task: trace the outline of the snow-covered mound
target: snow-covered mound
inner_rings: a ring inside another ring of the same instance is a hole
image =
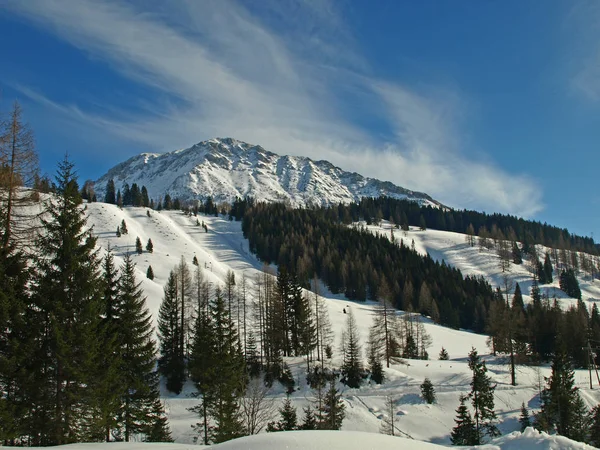
[[[449,448],[445,446],[412,440],[405,438],[363,432],[341,431],[296,431],[254,435],[215,445],[209,447],[220,450],[372,450],[395,450],[399,449],[410,450],[431,450]],[[466,449],[499,450],[524,450],[528,449],[547,450],[575,450],[592,449],[593,447],[559,436],[551,436],[528,427],[523,433],[515,432],[496,439],[489,444],[477,447],[455,447]],[[122,443],[112,443],[108,444],[77,444],[55,447],[69,450],[190,450],[198,446],[175,444]]]
[[[167,193],[182,200],[205,199],[210,196],[217,202],[231,202],[237,197],[249,196],[266,201],[286,201],[294,206],[325,205],[355,201],[363,197],[377,197],[385,195],[400,199],[407,199],[430,205],[440,205],[426,194],[409,190],[391,183],[364,177],[360,174],[347,172],[326,161],[314,161],[305,157],[281,156],[259,147],[228,138],[203,141],[190,148],[162,154],[146,153],[135,156],[111,169],[96,182],[96,191],[102,199],[108,179],[114,179],[117,188],[122,188],[123,183],[145,185],[151,198],[157,199]]]

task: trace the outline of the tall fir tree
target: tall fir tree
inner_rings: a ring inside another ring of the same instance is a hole
[[[475,445],[479,444],[479,438],[477,430],[470,413],[466,404],[467,397],[461,395],[460,400],[460,404],[456,411],[457,415],[455,419],[456,426],[451,430],[451,441],[453,445],[467,446],[468,445]]]
[[[164,289],[164,293],[162,302],[159,310],[158,323],[158,334],[160,341],[160,355],[158,364],[159,372],[166,380],[166,386],[169,391],[179,394],[182,390],[185,379],[185,361],[180,337],[182,332],[180,319],[177,285],[177,277],[172,270]]]
[[[521,432],[525,431],[526,428],[531,426],[531,422],[529,413],[523,401],[521,408],[521,413],[519,418],[520,430]]]
[[[492,386],[491,380],[487,373],[487,368],[485,362],[481,360],[475,348],[473,348],[469,354],[468,364],[473,374],[471,384],[471,393],[469,394],[474,412],[474,417],[477,435],[477,444],[482,443],[483,436],[487,435],[493,438],[500,434],[495,424],[496,416],[494,409],[494,397],[495,385]]]
[[[576,439],[582,434],[583,412],[580,407],[581,399],[574,380],[574,371],[570,360],[563,347],[559,347],[553,359],[551,376],[547,380],[547,384],[541,395],[541,410],[536,418],[536,426],[544,431],[555,431],[562,435],[571,438]]]
[[[36,428],[36,433],[31,442],[35,445],[66,444],[82,439],[81,421],[88,420],[93,408],[92,387],[96,381],[99,342],[97,338],[99,330],[102,293],[96,244],[96,240],[88,229],[85,213],[80,207],[82,203],[73,164],[66,157],[59,165],[56,177],[56,197],[49,202],[45,216],[42,220],[43,231],[37,241],[37,248],[42,256],[36,260],[36,278],[33,285],[33,299],[31,311],[31,329],[39,333],[37,354],[34,361],[33,376],[36,381],[40,404],[34,405],[31,426]]]
[[[320,419],[319,428],[326,430],[339,430],[345,417],[345,406],[341,398],[341,394],[335,385],[335,379],[332,379],[329,384],[329,388],[325,394],[320,413]]]
[[[229,315],[225,299],[221,292],[218,288],[215,293],[215,299],[210,309],[213,325],[215,348],[215,370],[219,376],[212,385],[209,395],[210,400],[209,409],[215,422],[214,435],[215,442],[222,442],[242,436],[244,432],[239,412],[239,397],[244,394],[246,384],[245,375],[245,365],[235,325]]]
[[[154,371],[156,363],[156,347],[152,337],[152,317],[146,306],[146,300],[135,276],[135,265],[128,253],[121,268],[121,276],[119,280],[119,294],[122,304],[119,330],[122,360],[120,372],[124,379],[120,420],[124,432],[123,436],[125,441],[129,441],[137,433],[148,435],[150,429],[155,425],[153,421],[157,413],[159,394],[158,385],[159,381],[158,373]]]
[[[358,330],[352,309],[348,309],[346,325],[342,338],[343,362],[341,370],[344,383],[351,388],[359,388],[362,382],[362,374],[363,370],[361,358],[361,349]]]
[[[114,204],[116,204],[116,192],[115,188],[114,179],[110,178],[112,179],[109,179],[106,186],[105,197],[104,199],[105,203]]]

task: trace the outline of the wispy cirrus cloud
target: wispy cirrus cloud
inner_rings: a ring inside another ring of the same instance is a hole
[[[573,90],[587,100],[594,102],[600,102],[600,3],[593,0],[575,2],[566,18],[566,28],[570,36],[571,45],[569,47],[568,63],[571,71],[570,86]]]
[[[530,216],[542,208],[539,190],[531,179],[508,173],[488,162],[476,161],[461,154],[461,118],[465,107],[458,92],[433,89],[422,92],[397,83],[379,79],[360,51],[335,4],[325,0],[306,1],[292,0],[261,2],[253,12],[233,1],[123,2],[80,0],[3,0],[1,7],[50,32],[93,57],[104,61],[125,77],[149,87],[173,100],[167,104],[145,99],[146,107],[142,112],[124,109],[110,115],[89,112],[76,105],[63,105],[30,88],[20,86],[21,91],[35,101],[72,120],[80,126],[98,127],[127,141],[143,142],[151,150],[169,150],[215,136],[231,136],[260,145],[279,153],[303,155],[328,160],[344,168],[391,181],[408,188],[427,192],[439,200],[454,206],[498,210]],[[360,108],[375,116],[390,133],[384,136],[357,124],[348,113],[348,108]]]

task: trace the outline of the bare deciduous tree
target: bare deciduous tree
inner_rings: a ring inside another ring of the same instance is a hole
[[[36,215],[29,211],[23,209],[38,200],[33,192],[20,190],[24,186],[32,186],[38,174],[38,156],[34,149],[35,145],[33,133],[27,124],[23,123],[21,106],[15,102],[8,119],[0,123],[0,191],[1,245],[5,248],[12,242],[22,241],[31,228]]]
[[[263,385],[259,378],[253,378],[249,383],[246,391],[246,395],[241,399],[241,410],[244,426],[247,434],[251,435],[256,434],[263,430],[266,426],[274,417],[276,413],[275,403],[272,398],[268,398],[269,388]]]

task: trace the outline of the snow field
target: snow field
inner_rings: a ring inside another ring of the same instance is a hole
[[[495,398],[500,431],[510,433],[518,429],[518,418],[522,401],[532,410],[538,407],[538,380],[544,385],[543,377],[550,374],[550,368],[517,367],[517,387],[511,387],[508,367],[502,359],[490,356],[485,336],[441,327],[424,318],[423,323],[434,344],[428,349],[431,361],[410,360],[396,361],[385,371],[386,381],[383,385],[364,385],[359,389],[349,389],[339,383],[347,410],[342,430],[378,433],[385,410],[384,406],[386,395],[395,398],[396,431],[412,443],[405,448],[432,448],[416,441],[426,441],[447,445],[460,395],[469,391],[471,375],[465,359],[473,346],[487,362],[490,375],[497,385]],[[163,287],[172,268],[179,263],[182,256],[193,271],[192,258],[196,256],[205,278],[215,286],[223,284],[228,270],[233,270],[238,282],[246,275],[250,297],[254,288],[254,278],[264,266],[249,251],[239,222],[231,222],[221,217],[198,215],[198,220],[207,224],[209,232],[196,225],[196,217],[189,217],[177,211],[151,211],[151,217],[147,217],[146,208],[119,208],[114,205],[94,203],[88,205],[89,224],[93,226],[102,254],[110,246],[114,253],[116,265],[128,251],[132,254],[147,301],[155,322],[163,294]],[[408,232],[406,237],[395,230],[397,240],[403,238],[408,246],[415,238],[415,247],[458,266],[466,274],[480,272],[493,283],[499,272],[495,252],[482,252],[465,244],[463,235],[432,230]],[[348,316],[342,311],[352,309],[358,325],[364,354],[375,304],[352,302],[340,296],[333,296],[322,288],[335,336],[333,360],[326,363],[340,367],[339,342]],[[195,434],[190,426],[199,420],[188,408],[199,402],[191,396],[194,387],[189,382],[179,396],[163,391],[163,397],[175,441],[182,444],[193,444]],[[337,433],[334,440],[327,438],[322,447],[299,447],[293,437],[262,436],[251,438],[240,447],[229,447],[222,443],[222,448],[322,448],[334,449],[333,444],[346,435]],[[302,410],[313,398],[305,380],[306,363],[303,358],[288,358],[288,362],[297,382],[297,390],[291,397],[302,419]],[[590,392],[587,371],[576,371],[576,381],[588,406],[595,406],[600,400],[600,386]],[[426,376],[430,378],[437,392],[437,403],[429,406],[421,399],[419,386]],[[387,448],[382,442],[391,438],[370,435],[360,448]],[[152,239],[155,252],[136,255],[135,240],[139,235],[144,248],[148,239]],[[278,405],[285,397],[284,389],[276,383],[269,395]],[[528,279],[527,269],[511,265],[511,274],[518,281]],[[510,445],[521,445],[519,439],[506,437],[506,443],[494,448],[536,448]],[[581,285],[585,298],[591,293],[600,299],[600,288]],[[115,231],[124,218],[129,233],[117,239]],[[443,345],[450,355],[450,361],[437,361],[437,355]],[[147,265],[152,265],[156,277],[153,281],[146,279]],[[272,441],[281,446],[252,446]],[[349,437],[345,449],[353,449],[350,443],[358,438]],[[544,448],[570,448],[566,447],[539,447]]]

